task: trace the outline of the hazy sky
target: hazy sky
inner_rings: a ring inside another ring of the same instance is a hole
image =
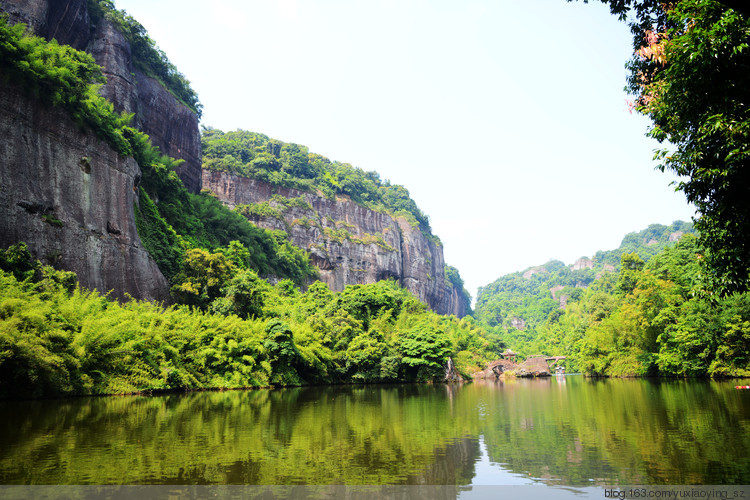
[[[649,121],[627,111],[624,64],[632,52],[630,31],[599,3],[568,3],[564,0],[200,0],[116,0],[116,6],[136,17],[192,84],[204,106],[202,124],[226,131],[240,129],[263,133],[282,141],[306,145],[310,151],[367,170],[406,187],[421,209],[430,216],[434,233],[443,240],[446,262],[458,268],[470,293],[505,274],[556,258],[570,264],[577,258],[617,247],[625,234],[655,223],[689,220],[695,211],[670,184],[674,177],[654,170],[653,150],[660,145],[644,136]]]

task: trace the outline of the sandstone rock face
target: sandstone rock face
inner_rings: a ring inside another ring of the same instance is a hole
[[[129,294],[136,298],[169,302],[169,285],[146,250],[142,246],[135,227],[133,207],[137,200],[137,185],[141,172],[133,158],[123,158],[92,134],[82,132],[64,111],[43,106],[39,101],[29,98],[18,88],[0,82],[0,204],[0,248],[24,241],[37,258],[56,267],[76,272],[82,286],[104,292],[112,291],[112,297],[123,299]]]
[[[530,357],[515,370],[515,376],[529,378],[533,377],[547,377],[551,376],[549,366],[544,357]]]
[[[512,317],[510,321],[512,327],[518,330],[524,330],[526,325],[524,319],[519,317]]]
[[[531,279],[531,277],[535,274],[549,274],[549,271],[543,266],[537,266],[530,268],[524,272],[522,276],[523,276],[524,279]]]
[[[320,270],[321,279],[334,291],[342,291],[346,285],[371,283],[391,277],[440,314],[452,314],[461,317],[467,314],[469,306],[450,282],[445,279],[442,247],[426,237],[418,228],[414,228],[404,219],[367,209],[343,197],[335,200],[292,189],[273,186],[262,181],[240,177],[228,173],[203,170],[202,185],[231,208],[267,202],[266,210],[261,213],[246,214],[250,221],[261,227],[286,231],[294,244],[309,251],[313,262]]]
[[[571,269],[574,270],[592,269],[594,265],[593,261],[586,257],[582,257],[577,260],[572,264]]]
[[[133,66],[130,45],[111,23],[103,18],[94,26],[88,13],[86,0],[0,0],[0,8],[8,14],[11,23],[23,22],[29,25],[37,35],[89,52],[102,67],[108,82],[101,88],[101,94],[112,102],[118,112],[124,111],[135,114],[133,125],[149,135],[154,145],[159,147],[162,153],[185,161],[176,171],[189,191],[197,193],[201,188],[201,155],[200,134],[197,116],[188,108],[182,104],[157,81],[146,76]]]

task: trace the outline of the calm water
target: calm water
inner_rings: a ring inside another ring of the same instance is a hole
[[[747,381],[715,382],[619,380],[592,381],[576,375],[559,378],[459,385],[350,386],[197,393],[151,397],[115,397],[0,403],[0,484],[424,484],[433,485],[532,484],[585,486],[589,485],[750,484],[750,390],[736,390],[733,386]]]

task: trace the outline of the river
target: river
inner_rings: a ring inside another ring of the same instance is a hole
[[[441,485],[465,486],[498,485],[536,486],[551,491],[560,486],[586,493],[586,488],[625,485],[750,485],[750,391],[734,388],[749,381],[642,380],[618,379],[595,380],[570,376],[462,384],[342,386],[135,396],[0,402],[0,483],[7,485]]]

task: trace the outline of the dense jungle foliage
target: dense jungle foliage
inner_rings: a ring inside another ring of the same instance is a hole
[[[271,232],[252,225],[242,216],[229,210],[218,200],[206,194],[194,195],[187,191],[173,169],[181,162],[160,153],[151,143],[147,135],[129,125],[133,115],[115,113],[112,103],[97,94],[99,85],[105,81],[101,69],[89,54],[30,34],[22,24],[8,26],[6,17],[0,16],[0,69],[5,80],[18,84],[44,103],[65,109],[82,128],[91,130],[123,156],[133,156],[141,167],[142,175],[139,203],[135,211],[139,235],[161,270],[174,286],[179,287],[182,282],[175,282],[176,277],[191,266],[187,258],[190,250],[199,248],[211,252],[243,254],[239,268],[249,267],[264,276],[288,278],[299,284],[317,275],[306,253],[290,243],[283,232]]]
[[[573,271],[559,262],[548,263],[526,279],[519,273],[504,277],[482,289],[476,307],[476,316],[514,349],[523,354],[565,355],[568,371],[581,371],[590,375],[625,376],[675,376],[718,377],[750,375],[750,295],[743,293],[720,298],[707,293],[702,287],[702,250],[694,234],[686,233],[677,243],[648,258],[643,258],[636,252],[620,253],[620,266],[616,272],[603,272],[600,277],[592,276],[592,269]],[[513,317],[526,319],[526,327],[517,330],[510,322]],[[557,300],[553,299],[551,289],[555,286]],[[635,239],[629,235],[623,243]],[[652,227],[636,235],[652,231]],[[562,294],[567,301],[559,301]]]
[[[303,292],[288,279],[272,286],[249,269],[225,282],[219,277],[195,289],[207,288],[208,295],[193,294],[187,279],[182,287],[195,307],[181,306],[163,307],[154,303],[133,301],[122,304],[76,286],[75,275],[44,267],[32,259],[25,245],[20,244],[0,252],[0,396],[33,397],[72,394],[112,394],[171,389],[230,388],[313,383],[408,381],[424,381],[442,377],[444,364],[449,356],[464,376],[483,368],[502,346],[497,339],[489,339],[472,318],[459,319],[437,315],[392,281],[350,286],[336,294],[319,281]],[[196,248],[189,256],[199,268],[211,256]]]
[[[330,198],[339,195],[349,196],[352,200],[371,209],[406,217],[414,226],[418,224],[424,233],[439,243],[436,236],[432,235],[428,216],[419,209],[406,188],[382,180],[377,172],[366,172],[349,164],[332,161],[325,157],[312,153],[304,146],[279,141],[262,134],[239,130],[225,133],[214,128],[204,128],[202,133],[203,169],[228,172],[241,176],[259,179],[275,185],[313,192],[319,192]]]

